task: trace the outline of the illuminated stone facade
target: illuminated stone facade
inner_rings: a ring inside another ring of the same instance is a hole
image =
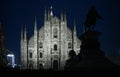
[[[76,33],[76,26],[74,23],[74,28],[72,32],[67,26],[67,22],[66,15],[65,13],[61,14],[61,19],[59,19],[55,16],[53,14],[52,10],[51,10],[47,12],[45,10],[44,22],[44,26],[39,30],[37,30],[37,21],[35,17],[34,28],[34,35],[30,38],[29,39],[27,38],[26,29],[23,31],[21,31],[21,69],[42,69],[40,68],[47,69],[57,69],[61,70],[64,69],[65,62],[68,58],[68,54],[70,50],[74,49],[77,55],[80,51],[80,47],[81,41],[77,38]]]

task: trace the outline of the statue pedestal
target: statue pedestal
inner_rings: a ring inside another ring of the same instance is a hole
[[[98,49],[96,50],[100,49],[100,44],[99,39],[98,39],[101,34],[103,34],[101,32],[93,31],[88,31],[84,33],[83,33],[80,38],[82,42],[81,49],[88,50],[93,50]],[[89,52],[92,53],[94,51]],[[81,51],[81,53],[82,53],[82,52]]]
[[[106,68],[110,68],[114,66],[114,64],[109,60],[107,58],[103,52],[104,51],[101,51],[100,47],[99,36],[103,33],[96,31],[88,31],[84,33],[83,33],[80,38],[82,42],[81,49],[81,50],[78,56],[80,61],[79,60],[79,64],[78,64],[80,68],[93,68],[91,69],[96,68],[94,69],[99,68],[101,69],[104,68],[102,69]]]

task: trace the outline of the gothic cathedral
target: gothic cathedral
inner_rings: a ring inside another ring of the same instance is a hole
[[[33,36],[28,39],[26,29],[22,30],[21,33],[21,65],[21,69],[54,69],[63,70],[66,61],[69,57],[68,56],[69,51],[73,49],[76,53],[77,55],[80,51],[80,48],[81,42],[78,38],[76,34],[76,26],[74,23],[74,28],[72,32],[67,26],[67,23],[66,14],[64,13],[61,14],[61,19],[60,19],[53,15],[52,9],[49,11],[45,11],[44,22],[44,26],[39,30],[37,30],[37,21],[35,17],[34,26],[34,32]]]

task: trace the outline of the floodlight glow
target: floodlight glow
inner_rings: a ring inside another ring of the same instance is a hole
[[[8,53],[7,58],[14,69],[15,59],[14,54],[9,54]]]
[[[10,57],[14,57],[14,55],[13,54],[9,54],[6,56]]]

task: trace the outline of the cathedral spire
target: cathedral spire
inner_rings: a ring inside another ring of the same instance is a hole
[[[27,40],[27,35],[26,26],[25,24],[24,33],[24,40]]]
[[[24,31],[24,39],[22,44],[22,40],[21,43],[22,45],[23,43],[23,56],[22,54],[24,65],[23,64],[25,70],[26,68],[27,70],[27,39],[28,41],[27,37],[27,33],[26,26],[25,24]]]
[[[45,8],[45,11],[44,20],[47,21],[47,12]]]
[[[66,21],[66,11],[64,9],[63,16],[63,20]]]
[[[64,10],[61,14],[61,21],[66,21],[66,11]]]
[[[48,7],[48,13],[47,11],[48,15],[47,13],[47,19],[50,20],[50,11]]]
[[[37,31],[37,21],[35,16],[34,27],[34,54],[33,58],[36,58],[34,60],[35,64],[34,68],[37,69],[37,57],[36,59],[37,53],[37,40],[38,36]]]
[[[75,50],[75,46],[73,45],[75,45],[76,35],[76,21],[74,19],[74,24],[72,34],[72,49]]]
[[[65,20],[63,18],[63,11],[61,14],[61,21]]]
[[[23,39],[23,28],[21,28],[21,42]]]
[[[53,7],[51,5],[50,10],[50,15],[53,16],[53,10],[52,12]]]
[[[35,17],[34,26],[34,30],[37,30],[37,24],[36,15]]]
[[[76,20],[74,20],[74,27],[73,30],[75,34],[76,32]]]
[[[48,7],[48,12],[47,19],[50,20],[51,20],[52,16],[53,18],[53,14],[52,7],[53,9],[52,5],[49,9]]]

